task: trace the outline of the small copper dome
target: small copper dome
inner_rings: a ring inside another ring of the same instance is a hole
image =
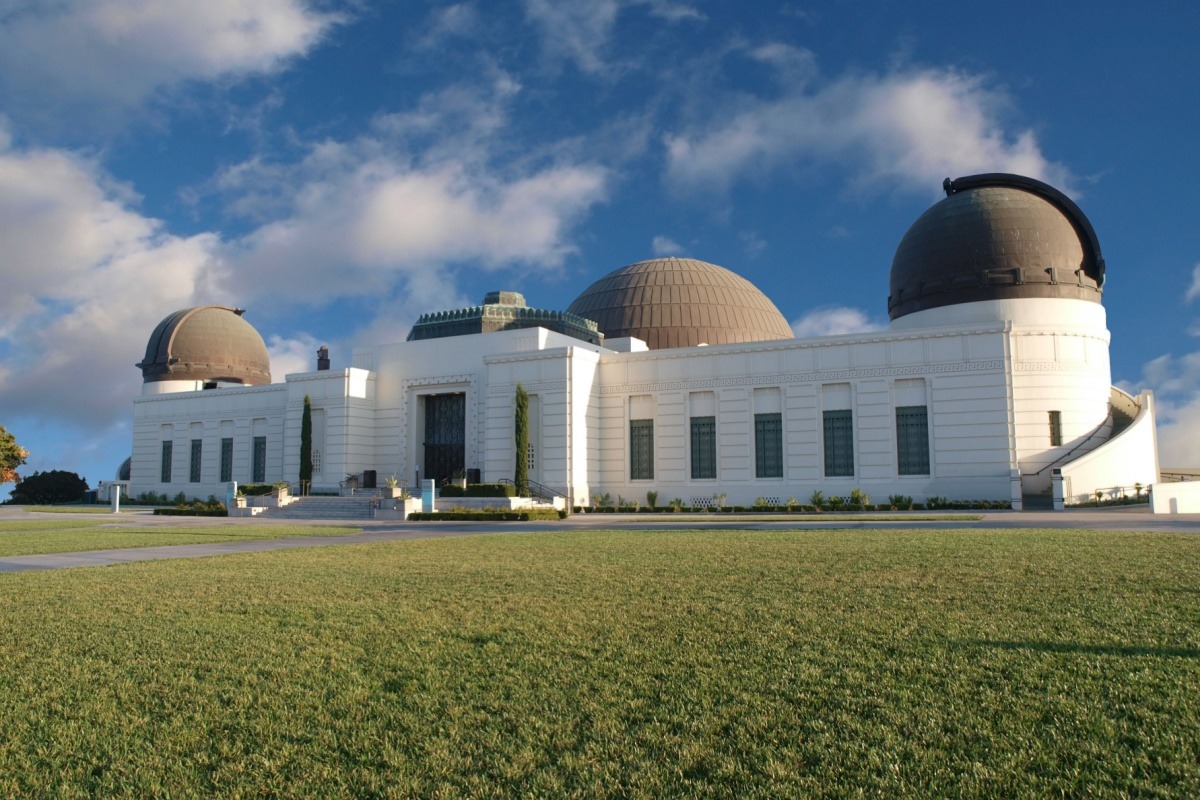
[[[271,382],[269,358],[264,341],[256,329],[242,318],[243,310],[217,306],[204,306],[175,311],[161,321],[150,336],[143,361],[135,365],[143,370],[144,382],[184,380],[229,382],[250,385],[267,384]]]
[[[945,180],[946,197],[929,209],[912,225],[899,244],[892,262],[888,308],[892,320],[917,311],[973,301],[1036,297],[1084,299],[1099,302],[1104,279],[1104,263],[1092,225],[1072,200],[1045,183],[1021,176],[995,173]]]
[[[638,262],[612,272],[593,283],[568,306],[567,312],[595,321],[607,338],[634,337],[644,340],[651,349],[788,339],[795,338],[790,325],[772,302],[750,282],[726,268],[693,259],[669,257]]]

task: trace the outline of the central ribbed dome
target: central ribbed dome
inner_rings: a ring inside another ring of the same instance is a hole
[[[567,312],[595,321],[607,338],[634,337],[644,340],[651,349],[786,339],[795,338],[790,325],[772,302],[750,282],[726,268],[693,259],[669,257],[638,262],[612,272],[593,283],[568,307]]]

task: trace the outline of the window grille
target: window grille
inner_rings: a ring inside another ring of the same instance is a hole
[[[630,479],[653,479],[654,475],[653,426],[653,420],[648,419],[630,420]]]
[[[1050,442],[1051,446],[1061,446],[1063,442],[1062,431],[1061,411],[1051,410],[1049,416]]]
[[[531,441],[527,443],[527,467],[530,472],[534,471],[536,468],[536,455],[534,443]]]
[[[221,443],[220,468],[220,482],[228,482],[232,481],[233,456],[233,438],[222,438]]]
[[[896,408],[896,419],[898,470],[899,475],[926,475],[930,474],[927,406],[902,406]]]
[[[315,448],[312,451],[312,465],[314,474],[322,474],[323,471],[322,466],[322,451]]]
[[[691,418],[691,479],[713,479],[717,478],[715,417],[711,416]]]
[[[162,444],[161,467],[161,473],[160,477],[162,483],[171,483],[172,476],[173,442],[165,440]]]
[[[267,438],[264,436],[255,436],[253,442],[252,481],[256,483],[263,483],[266,479],[266,452]]]
[[[830,477],[854,476],[853,437],[853,427],[852,410],[841,410],[825,411],[823,416],[824,428],[824,462],[825,476]]]
[[[755,454],[757,478],[783,478],[782,427],[781,413],[755,414]]]
[[[193,483],[199,483],[201,480],[202,456],[202,439],[192,439],[190,443],[190,463],[189,480]]]

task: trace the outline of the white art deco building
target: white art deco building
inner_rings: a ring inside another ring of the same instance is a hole
[[[586,506],[596,494],[642,498],[648,490],[697,505],[723,493],[731,505],[848,493],[858,487],[880,501],[889,495],[1045,502],[1054,490],[1069,503],[1111,488],[1158,482],[1153,397],[1129,395],[1111,385],[1108,332],[1102,298],[1105,266],[1093,227],[1074,202],[1050,186],[1021,176],[991,173],[945,182],[947,196],[915,221],[897,248],[891,268],[887,331],[796,340],[784,317],[763,292],[728,269],[692,259],[659,258],[618,269],[589,286],[564,312],[530,309],[516,292],[492,292],[479,307],[423,315],[405,342],[355,347],[351,367],[333,371],[323,351],[316,370],[272,383],[264,341],[238,310],[212,306],[173,312],[152,333],[143,362],[144,393],[134,401],[134,436],[129,491],[223,496],[228,482],[297,481],[303,397],[312,397],[315,488],[335,489],[349,473],[445,478],[461,468],[488,482],[514,477],[514,396],[519,383],[530,393],[530,478]]]

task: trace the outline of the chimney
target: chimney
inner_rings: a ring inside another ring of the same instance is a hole
[[[330,371],[330,366],[329,351],[327,346],[322,345],[317,352],[317,371]]]

